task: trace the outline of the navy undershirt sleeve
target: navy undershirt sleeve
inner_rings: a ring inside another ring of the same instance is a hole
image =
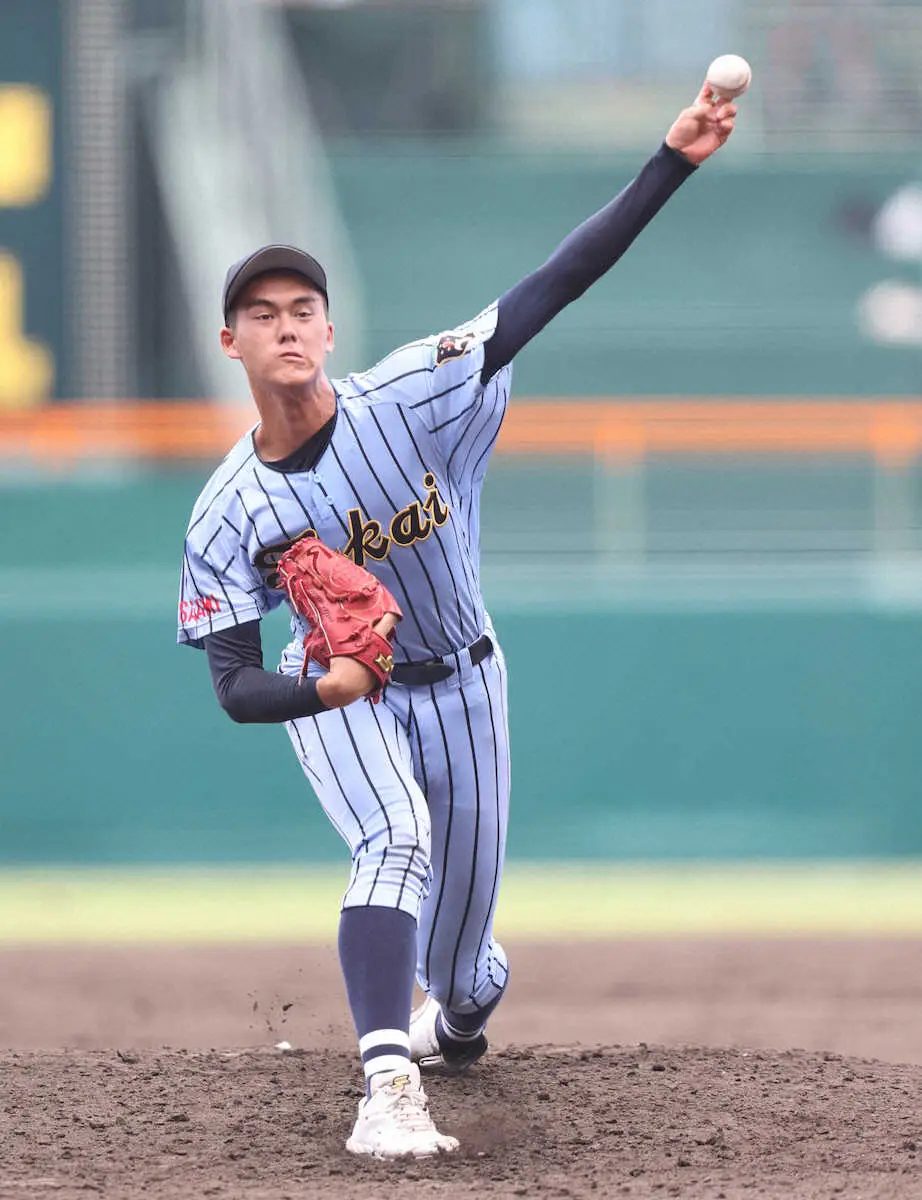
[[[259,619],[209,634],[203,639],[215,692],[222,707],[234,721],[241,723],[275,723],[328,711],[317,693],[315,680],[308,678],[303,680],[264,670]]]
[[[664,143],[636,177],[616,198],[572,232],[544,265],[515,285],[499,299],[496,329],[486,345],[481,379],[484,384],[507,363],[567,305],[580,296],[615,264],[678,188],[698,168]]]

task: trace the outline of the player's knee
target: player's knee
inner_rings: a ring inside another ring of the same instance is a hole
[[[390,836],[361,844],[354,855],[353,880],[349,890],[350,897],[364,897],[363,901],[399,907],[418,917],[419,908],[431,885],[430,846],[428,836],[421,839],[414,830],[392,829]]]
[[[356,853],[366,852],[386,857],[392,854],[414,853],[425,857],[428,865],[431,843],[430,825],[427,812],[421,812],[405,802],[400,804],[382,803],[378,810],[363,821],[362,838],[356,849]]]
[[[453,956],[449,960],[425,953],[422,946],[417,968],[417,979],[421,988],[436,999],[443,1010],[460,1015],[483,1014],[485,1019],[494,1009],[503,995],[508,977],[508,960],[500,944],[494,941],[489,947],[484,947],[477,959],[466,960]]]
[[[390,842],[382,856],[381,867],[382,874],[404,884],[408,884],[419,894],[420,900],[427,894],[431,878],[431,869],[428,840],[424,843],[415,838]]]

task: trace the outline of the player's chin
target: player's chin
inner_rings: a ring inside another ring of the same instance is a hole
[[[314,364],[305,359],[292,357],[284,359],[273,365],[272,376],[273,382],[286,385],[292,385],[309,382],[314,376],[316,369]]]

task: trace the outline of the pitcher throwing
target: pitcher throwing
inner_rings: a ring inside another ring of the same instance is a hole
[[[662,146],[623,192],[568,236],[546,263],[469,321],[396,350],[368,371],[331,381],[324,370],[334,339],[326,274],[314,257],[289,245],[264,246],[229,268],[224,286],[221,348],[245,369],[259,418],[208,481],[190,517],[183,558],[178,641],[205,650],[221,707],[237,722],[284,722],[295,753],[326,814],[350,848],[353,867],[340,912],[339,953],[367,1085],[347,1149],[386,1159],[454,1151],[459,1142],[437,1130],[429,1111],[419,1071],[461,1071],[487,1050],[485,1027],[506,989],[509,967],[492,927],[503,866],[509,795],[506,665],[482,597],[479,578],[480,492],[509,397],[513,358],[551,319],[609,270],[682,183],[731,136],[737,111],[704,87],[695,104],[681,113]],[[319,632],[309,602],[293,604],[287,551],[313,537],[383,584],[387,600],[373,607],[374,658],[352,656],[348,644]],[[292,636],[277,671],[263,670],[260,618],[285,601],[292,610]],[[428,999],[410,1019],[414,976]]]

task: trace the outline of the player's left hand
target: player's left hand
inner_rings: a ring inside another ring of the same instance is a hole
[[[331,656],[328,673],[317,681],[317,693],[327,708],[344,707],[367,695],[380,686],[378,678],[371,669],[358,659],[347,656]],[[386,613],[372,628],[381,636],[389,640],[396,627],[398,619],[393,613]]]
[[[700,165],[726,142],[733,131],[738,110],[733,101],[721,101],[715,104],[713,89],[706,81],[694,105],[682,111],[671,128],[666,138],[667,145],[678,151],[694,165]]]
[[[327,674],[319,678],[316,685],[318,696],[328,709],[344,707],[367,695],[380,684],[373,672],[359,660],[346,656],[332,656]]]

